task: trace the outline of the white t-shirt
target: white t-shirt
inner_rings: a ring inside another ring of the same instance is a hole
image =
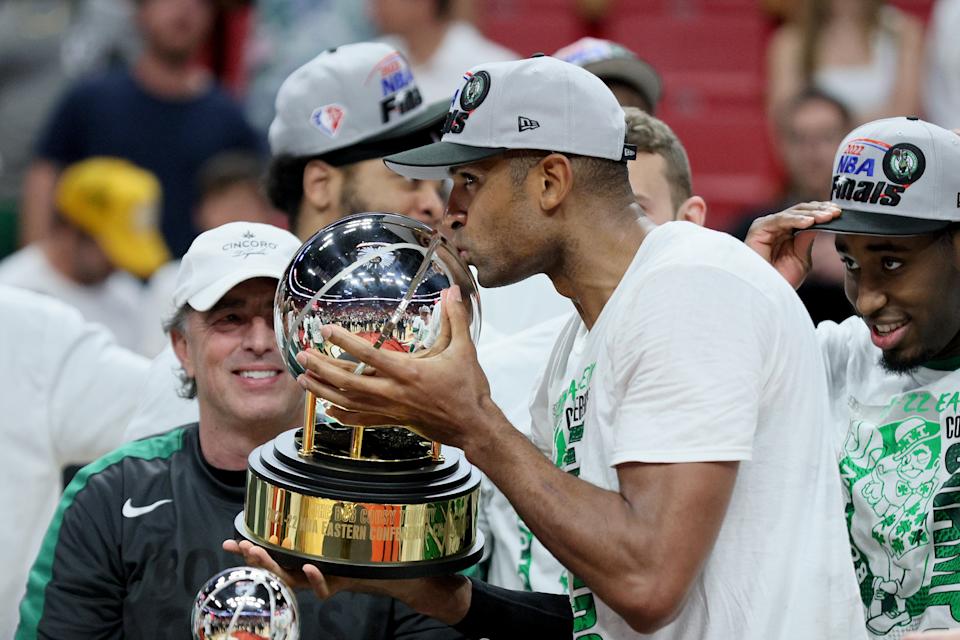
[[[503,493],[484,476],[482,482],[479,524],[485,536],[485,554],[489,562],[487,582],[509,589],[553,593],[566,593],[566,572],[560,564],[523,523]],[[574,311],[571,303],[554,292],[567,305],[567,313],[535,324],[524,330],[489,341],[482,341],[478,347],[478,359],[490,385],[491,397],[514,427],[529,438],[531,434],[530,398],[558,337]]]
[[[826,392],[822,361],[809,317],[793,291],[769,265],[733,237],[677,221],[651,231],[590,332],[575,317],[557,343],[532,406],[534,441],[564,470],[602,488],[619,491],[616,465],[633,462],[652,463],[740,461],[737,479],[718,538],[677,619],[649,637],[660,639],[768,640],[806,638],[846,640],[864,635],[842,513],[841,490],[835,468],[835,438],[828,428],[823,402]],[[607,639],[641,637],[573,575],[568,577],[576,638]]]
[[[126,272],[116,271],[100,284],[84,286],[72,282],[53,269],[40,246],[31,245],[16,252],[0,262],[0,283],[45,294],[75,307],[87,321],[99,323],[111,331],[121,346],[140,352],[142,345],[142,312],[143,288],[138,280]]]
[[[183,425],[199,421],[199,411],[197,399],[185,399],[179,395],[182,385],[179,375],[182,371],[182,367],[167,339],[169,344],[151,361],[142,395],[124,432],[123,441],[130,441],[162,433]]]
[[[840,447],[840,474],[844,489],[856,576],[859,582],[871,637],[898,638],[909,631],[960,627],[960,372],[920,368],[909,374],[888,373],[878,364],[882,352],[872,344],[867,326],[856,316],[841,323],[821,322],[817,331],[827,367],[830,407]]]
[[[139,397],[149,364],[146,359],[119,346],[103,327],[85,322],[75,309],[52,298],[24,290],[0,285],[0,377],[0,405],[3,411],[0,462],[4,476],[0,488],[0,566],[4,566],[4,576],[0,583],[0,638],[11,638],[18,619],[17,609],[25,588],[27,574],[34,560],[61,493],[61,467],[95,459],[120,445],[123,431]]]
[[[462,82],[464,73],[478,64],[514,60],[520,57],[510,50],[485,38],[474,26],[466,22],[453,22],[449,26],[439,47],[432,57],[423,64],[414,64],[411,59],[411,68],[424,101],[429,103],[450,98]],[[394,47],[410,59],[409,52],[403,39],[393,36],[387,36],[381,40]]]

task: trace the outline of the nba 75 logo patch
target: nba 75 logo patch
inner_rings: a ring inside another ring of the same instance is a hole
[[[310,119],[311,123],[322,132],[331,137],[335,137],[341,127],[346,111],[341,105],[335,104],[329,104],[317,108],[312,113]]]

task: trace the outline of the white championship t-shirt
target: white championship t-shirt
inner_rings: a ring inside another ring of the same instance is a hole
[[[532,406],[534,441],[564,470],[605,489],[619,491],[617,464],[740,461],[735,487],[718,538],[677,619],[649,637],[659,639],[709,640],[846,639],[864,637],[843,517],[840,483],[835,466],[835,438],[827,426],[823,365],[810,319],[794,292],[770,266],[733,237],[676,221],[651,231],[590,332],[574,317],[557,343]],[[567,576],[574,613],[574,637],[592,640],[641,637],[575,576]]]
[[[897,639],[910,630],[960,628],[960,372],[922,367],[909,374],[890,374],[879,365],[881,351],[871,343],[868,326],[855,316],[838,325],[832,322],[820,323],[817,332],[827,365],[830,405],[840,449],[840,473],[844,490],[856,573],[871,637]]]

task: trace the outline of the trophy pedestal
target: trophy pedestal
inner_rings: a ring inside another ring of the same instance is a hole
[[[323,424],[317,426],[314,454],[306,456],[299,455],[301,430],[290,430],[254,450],[249,458],[245,507],[235,520],[236,531],[244,538],[265,548],[281,566],[294,569],[307,562],[332,575],[371,579],[410,578],[453,573],[476,563],[482,555],[483,539],[476,527],[481,475],[456,448],[443,446],[439,461],[430,454],[430,443],[402,428],[366,429],[361,458],[350,458],[342,448],[352,430]]]

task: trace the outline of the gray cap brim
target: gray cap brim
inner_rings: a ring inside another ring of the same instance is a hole
[[[844,234],[887,236],[907,236],[920,235],[942,231],[950,225],[951,221],[923,219],[871,212],[843,209],[839,217],[828,222],[813,225],[809,230],[822,231]]]
[[[366,138],[361,141],[363,144],[395,139],[436,127],[438,133],[441,124],[445,118],[449,108],[449,100],[445,99],[428,105],[420,115],[405,121],[395,127],[370,138]]]
[[[506,152],[507,148],[498,148],[478,147],[442,141],[391,155],[384,158],[385,165],[393,171],[407,178],[426,180],[440,180],[450,177],[449,168],[472,163]]]

